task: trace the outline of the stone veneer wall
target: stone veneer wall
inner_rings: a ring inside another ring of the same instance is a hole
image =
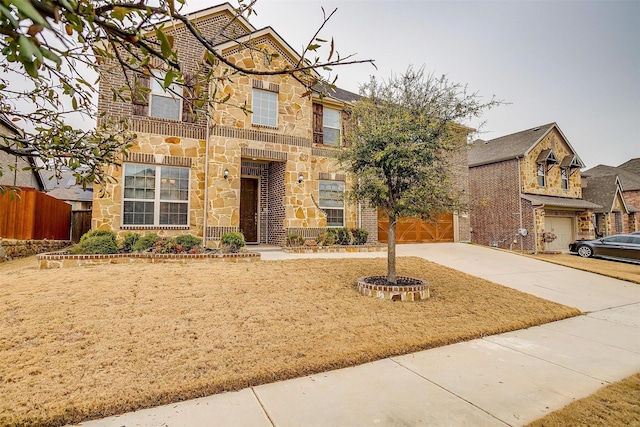
[[[573,174],[569,178],[569,189],[562,189],[561,182],[561,172],[558,164],[552,166],[547,173],[546,184],[543,188],[538,185],[537,165],[536,161],[540,152],[546,149],[551,149],[559,163],[567,155],[573,155],[569,147],[556,129],[552,129],[543,139],[526,157],[522,159],[520,172],[521,176],[522,192],[527,193],[554,196],[573,198],[582,198],[581,175],[579,170],[572,170]]]
[[[6,239],[0,238],[0,262],[17,258],[26,257],[42,253],[59,250],[71,245],[72,241],[48,240],[24,240]]]

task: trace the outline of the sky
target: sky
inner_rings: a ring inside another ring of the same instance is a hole
[[[356,54],[356,59],[374,59],[377,67],[366,64],[337,67],[338,86],[354,92],[373,75],[381,79],[404,72],[408,66],[425,67],[426,72],[447,76],[450,81],[465,84],[487,101],[493,96],[509,103],[490,110],[479,121],[467,123],[475,127],[484,122],[479,138],[488,140],[555,121],[587,168],[602,164],[616,166],[632,158],[640,157],[640,1],[492,1],[294,0],[259,0],[255,7],[258,16],[250,16],[250,22],[257,28],[270,26],[300,53],[322,22],[322,6],[327,13],[338,9],[321,34],[320,38],[334,38],[337,50],[341,55]],[[199,10],[219,3],[219,1],[187,0],[188,10]]]

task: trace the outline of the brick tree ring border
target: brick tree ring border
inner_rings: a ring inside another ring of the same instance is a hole
[[[397,276],[398,281],[402,281],[410,284],[406,285],[379,285],[366,282],[381,279],[386,280],[386,276],[364,276],[357,279],[357,288],[360,293],[364,295],[394,301],[420,301],[430,298],[430,290],[429,283],[420,279],[403,276]]]

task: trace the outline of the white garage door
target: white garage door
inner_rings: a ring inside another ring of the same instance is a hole
[[[574,240],[574,231],[573,218],[559,217],[551,217],[547,216],[545,219],[545,231],[554,233],[557,237],[553,242],[547,243],[547,250],[555,250],[553,251],[568,250],[569,244]]]

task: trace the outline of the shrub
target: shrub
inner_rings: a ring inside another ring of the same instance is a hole
[[[288,234],[286,238],[286,245],[289,246],[302,246],[306,243],[304,237],[298,234],[294,233],[291,234]]]
[[[241,248],[245,246],[245,240],[243,234],[239,232],[230,232],[223,235],[221,239],[221,242],[225,250],[232,253],[237,253]]]
[[[353,235],[351,234],[351,230],[350,230],[346,228],[338,228],[336,231],[336,243],[340,245],[351,245],[353,240]]]
[[[353,244],[356,245],[363,245],[367,243],[368,238],[368,234],[369,234],[367,230],[361,228],[357,228],[351,230],[353,237]]]
[[[84,235],[79,244],[72,248],[72,253],[79,254],[114,254],[119,253],[118,247],[115,240],[115,235],[104,234],[96,235],[84,238]]]
[[[143,236],[138,239],[132,247],[132,250],[136,252],[145,252],[151,249],[156,242],[160,240],[160,236],[154,233],[150,233]]]
[[[192,248],[200,246],[202,243],[202,239],[192,235],[187,234],[185,235],[180,235],[175,237],[174,239],[177,243],[183,247],[185,251],[191,251]]]
[[[177,242],[175,238],[168,239],[166,238],[162,238],[155,242],[152,247],[152,252],[162,254],[176,254],[185,252],[185,248]]]
[[[122,251],[128,253],[133,251],[133,247],[135,244],[140,238],[140,234],[135,232],[125,233],[123,240],[122,247]]]
[[[113,231],[109,230],[90,230],[81,237],[80,242],[82,242],[96,237],[100,237],[104,236],[110,238],[115,242],[117,247],[117,239],[116,235]]]
[[[326,232],[320,233],[316,239],[316,242],[321,246],[330,246],[334,244],[335,242],[335,236],[336,236],[333,230],[327,230]]]

